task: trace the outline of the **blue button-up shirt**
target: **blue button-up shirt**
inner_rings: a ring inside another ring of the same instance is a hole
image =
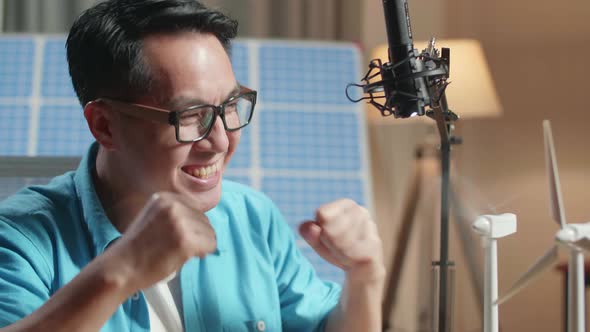
[[[267,331],[322,331],[328,314],[337,304],[341,290],[339,285],[319,280],[310,264],[299,252],[290,229],[274,204],[264,195],[240,184],[224,181],[221,202],[207,214],[216,233],[218,246],[217,251],[203,259],[193,258],[182,267],[180,274],[184,324],[186,331],[257,331],[262,320]],[[33,312],[73,278],[93,259],[104,252],[108,245],[121,236],[108,219],[97,196],[92,179],[98,145],[94,143],[76,171],[54,178],[48,185],[29,187],[0,203],[0,326],[6,326]],[[146,301],[140,292],[124,301],[100,331],[149,331],[149,320]]]

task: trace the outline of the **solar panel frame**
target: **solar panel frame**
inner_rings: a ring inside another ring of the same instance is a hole
[[[300,222],[313,217],[315,208],[333,199],[345,196],[350,197],[372,210],[369,157],[363,104],[352,104],[346,99],[344,91],[347,83],[357,81],[361,75],[361,52],[355,44],[349,43],[242,39],[234,42],[231,57],[236,79],[242,84],[259,91],[259,97],[253,121],[242,133],[241,143],[226,172],[226,177],[265,192],[278,204],[296,235],[298,244],[323,278],[343,282],[343,272],[320,259],[296,233]],[[72,88],[65,59],[65,35],[2,35],[0,39],[0,60],[10,65],[0,65],[0,163],[5,156],[24,156],[42,158],[78,158],[83,155],[93,139],[88,129],[80,106]],[[15,165],[15,178],[12,189],[35,180],[20,180]],[[46,181],[47,177],[39,175],[36,183]],[[9,45],[13,45],[14,50],[6,50]],[[32,179],[36,174],[26,174]]]

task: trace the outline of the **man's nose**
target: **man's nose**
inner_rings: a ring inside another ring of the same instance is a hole
[[[217,114],[213,120],[214,122],[210,132],[208,136],[204,139],[195,143],[198,146],[210,150],[223,151],[227,149],[228,143],[228,134],[225,129],[223,122],[220,116]]]

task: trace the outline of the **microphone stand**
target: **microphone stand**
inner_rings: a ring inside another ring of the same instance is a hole
[[[449,48],[443,48],[441,57],[433,46],[436,40],[432,39],[427,49],[417,56],[424,66],[414,73],[405,77],[396,77],[393,68],[407,61],[412,61],[409,57],[395,64],[389,63],[382,63],[380,59],[375,59],[370,62],[368,71],[362,80],[363,84],[349,84],[346,89],[346,97],[353,102],[364,100],[378,109],[383,116],[398,115],[391,103],[397,95],[408,95],[407,92],[396,90],[398,82],[403,80],[423,78],[427,81],[428,97],[412,96],[416,100],[420,100],[429,108],[425,113],[428,117],[433,118],[436,122],[440,138],[441,160],[441,206],[440,255],[439,260],[432,263],[434,269],[439,268],[439,283],[438,312],[433,313],[433,322],[438,317],[438,332],[450,332],[452,312],[454,280],[451,268],[455,264],[449,260],[449,255],[450,169],[450,154],[452,145],[460,143],[460,139],[452,135],[454,122],[460,118],[448,108],[445,92],[450,65],[450,52]],[[366,96],[356,99],[352,98],[347,90],[351,87],[361,88]],[[397,281],[396,276],[391,276],[388,289]],[[388,327],[387,320],[385,320],[384,328]],[[393,302],[390,297],[389,302]],[[396,88],[388,88],[392,86]]]
[[[449,113],[446,97],[443,91],[438,103],[432,106],[432,116],[435,120],[438,128],[440,138],[441,160],[441,200],[440,223],[440,254],[439,261],[433,262],[433,266],[438,267],[440,272],[439,277],[438,321],[438,332],[451,332],[452,312],[453,303],[452,298],[454,290],[454,278],[451,278],[449,268],[455,265],[449,259],[449,220],[450,206],[449,202],[450,164],[450,156],[452,144],[459,143],[458,139],[452,136],[451,132],[454,128],[453,120],[457,120],[452,116],[447,116]]]

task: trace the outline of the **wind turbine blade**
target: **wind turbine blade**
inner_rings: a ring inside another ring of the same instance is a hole
[[[573,245],[587,252],[590,252],[590,238],[584,237],[583,236],[580,240],[573,242]]]
[[[559,223],[562,230],[565,226],[566,222],[565,213],[563,207],[557,163],[551,128],[549,120],[544,120],[543,122],[545,149],[545,153],[546,165],[548,174],[550,191],[550,202],[552,217],[555,221]]]
[[[538,277],[542,275],[542,273],[553,265],[557,261],[558,257],[558,248],[556,244],[550,249],[526,271],[515,283],[508,291],[505,295],[502,296],[495,302],[499,305],[503,303],[515,295],[521,290]]]

